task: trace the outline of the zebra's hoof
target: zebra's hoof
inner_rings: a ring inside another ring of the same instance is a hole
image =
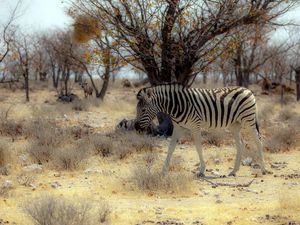
[[[201,172],[196,175],[199,177],[205,177],[205,174]]]
[[[232,173],[231,171],[228,175],[228,177],[236,177],[236,173],[232,171]]]

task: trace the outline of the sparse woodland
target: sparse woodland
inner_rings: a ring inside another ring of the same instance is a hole
[[[65,29],[47,30],[32,34],[20,28],[18,22],[22,17],[22,1],[18,1],[7,18],[0,25],[0,224],[40,225],[157,224],[171,225],[202,224],[300,224],[300,160],[300,47],[299,30],[293,21],[282,21],[280,17],[299,6],[298,1],[276,0],[224,0],[220,1],[176,0],[70,0],[67,4],[66,14],[72,18],[73,24]],[[116,125],[124,118],[134,119],[136,115],[136,93],[141,87],[176,82],[188,87],[211,88],[239,85],[251,89],[257,99],[259,123],[263,142],[266,165],[272,174],[262,176],[256,168],[256,156],[252,149],[252,141],[245,138],[246,148],[242,156],[242,167],[236,178],[223,177],[231,168],[235,155],[234,139],[228,131],[202,130],[204,154],[207,166],[206,174],[213,179],[197,179],[196,172],[199,160],[191,138],[188,133],[179,141],[167,175],[163,176],[159,173],[168,149],[169,139],[116,129]],[[287,40],[274,42],[272,35],[279,26],[290,30]]]

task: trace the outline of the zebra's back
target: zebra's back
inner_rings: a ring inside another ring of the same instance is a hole
[[[198,128],[225,128],[237,122],[243,124],[241,125],[255,126],[256,122],[256,104],[254,95],[250,90],[242,87],[230,87],[213,89],[184,88],[179,85],[172,88],[166,88],[167,91],[173,90],[175,94],[170,94],[172,104],[172,110],[169,109],[172,119],[178,124],[185,127]]]

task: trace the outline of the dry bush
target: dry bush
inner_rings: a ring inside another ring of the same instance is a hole
[[[33,158],[35,162],[40,163],[49,162],[54,154],[55,150],[64,144],[68,143],[72,137],[82,136],[82,131],[74,130],[73,134],[73,129],[63,128],[58,127],[56,124],[48,120],[37,119],[39,120],[28,123],[26,127],[27,136],[31,136],[34,140],[32,144],[28,149],[29,155]]]
[[[52,160],[54,164],[58,169],[69,170],[73,170],[78,168],[80,164],[81,161],[87,157],[88,153],[88,151],[84,149],[80,148],[79,149],[77,145],[76,147],[66,147],[64,148],[62,147],[55,150],[52,156]]]
[[[104,200],[103,200],[99,203],[101,204],[97,204],[98,208],[97,207],[96,214],[95,225],[98,224],[96,225],[100,224],[107,223],[109,222],[109,216],[111,212],[111,210],[109,204]]]
[[[0,112],[0,134],[4,136],[11,136],[13,139],[23,134],[23,125],[22,123],[8,118],[9,109],[5,112]]]
[[[93,151],[98,155],[103,156],[101,157],[106,157],[112,154],[113,148],[113,140],[111,137],[104,135],[92,135],[90,138],[90,142],[92,146]]]
[[[129,155],[135,152],[152,151],[154,147],[154,140],[152,137],[139,135],[135,132],[125,131],[118,131],[110,133],[104,135],[93,135],[89,140],[91,145],[96,153],[101,155],[105,157],[110,155],[114,155],[119,159],[124,159]]]
[[[258,117],[259,121],[264,127],[266,126],[270,126],[270,125],[272,121],[272,117],[274,113],[274,104],[271,104],[267,103],[265,104],[264,104],[259,107],[258,108]]]
[[[36,225],[86,225],[97,224],[94,219],[93,210],[93,205],[86,201],[81,200],[71,201],[64,198],[51,196],[49,195],[45,195],[34,199],[30,200],[24,204],[23,208],[26,214],[31,217],[31,218]],[[101,219],[106,220],[108,215],[104,213],[105,216]]]
[[[68,138],[68,134],[65,132],[68,130],[65,130],[57,126],[54,122],[40,118],[34,121],[30,121],[26,126],[26,130],[27,136],[31,137],[35,139],[39,145],[48,146],[53,146],[53,147],[57,146],[63,142],[64,140]]]
[[[29,187],[34,184],[35,179],[34,175],[30,174],[32,173],[27,172],[23,172],[21,173],[17,176],[17,180],[19,184],[25,186],[25,187]]]
[[[8,154],[9,154],[7,148],[8,150],[8,146],[4,141],[0,141],[0,168],[5,166],[7,164]]]
[[[202,131],[201,134],[202,132],[203,143],[210,144],[208,145],[213,145],[219,147],[221,146],[222,142],[224,139],[224,133],[220,131]]]
[[[27,151],[32,159],[37,163],[40,164],[47,162],[49,162],[53,153],[54,149],[53,146],[43,145],[38,142],[34,142],[27,150]]]
[[[8,164],[11,159],[11,156],[9,151],[8,150],[8,144],[5,142],[1,140],[0,143],[0,175],[7,176],[9,173]]]
[[[75,126],[70,128],[69,129],[70,134],[71,132],[71,138],[72,136],[75,140],[82,139],[90,135],[91,132],[90,131],[88,127]],[[65,133],[69,133],[66,130],[65,128]]]
[[[143,156],[143,161],[146,161],[140,166],[136,167],[133,171],[133,175],[131,179],[138,188],[139,190],[146,191],[164,191],[169,192],[167,191],[176,192],[183,191],[188,189],[192,179],[188,175],[188,174],[180,170],[176,172],[173,171],[163,175],[155,169],[155,162],[158,157],[157,153],[149,152]]]
[[[146,191],[163,191],[170,192],[168,191],[175,192],[184,191],[188,189],[192,179],[186,173],[182,172],[169,172],[165,175],[163,175],[159,172],[152,169],[152,166],[141,166],[136,168],[133,172],[132,180],[139,190]]]
[[[274,153],[282,151],[287,151],[296,143],[297,133],[295,128],[290,126],[286,127],[283,127],[273,128],[271,132],[269,132],[273,135],[267,140],[265,145],[267,150],[270,152]]]
[[[76,100],[72,102],[72,109],[78,111],[88,111],[90,107],[89,102],[87,100],[77,99]]]
[[[148,136],[141,135],[136,133],[137,132],[121,131],[117,131],[119,132],[115,132],[114,144],[113,153],[115,155],[120,159],[122,159],[135,152],[150,151],[154,150],[154,139]]]
[[[280,111],[277,118],[279,122],[287,124],[289,124],[299,130],[300,124],[300,113],[295,110],[294,110],[290,107],[286,107]]]
[[[8,180],[4,182],[5,183],[0,184],[0,197],[3,196],[7,196],[9,192],[9,191],[13,189],[13,185],[11,181]]]
[[[282,109],[279,113],[278,118],[281,122],[288,122],[294,120],[297,115],[297,113],[295,116],[295,112],[291,111],[291,109],[287,108]]]

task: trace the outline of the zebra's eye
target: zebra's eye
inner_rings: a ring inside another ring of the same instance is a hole
[[[142,109],[142,113],[144,113],[146,110],[147,109]]]

